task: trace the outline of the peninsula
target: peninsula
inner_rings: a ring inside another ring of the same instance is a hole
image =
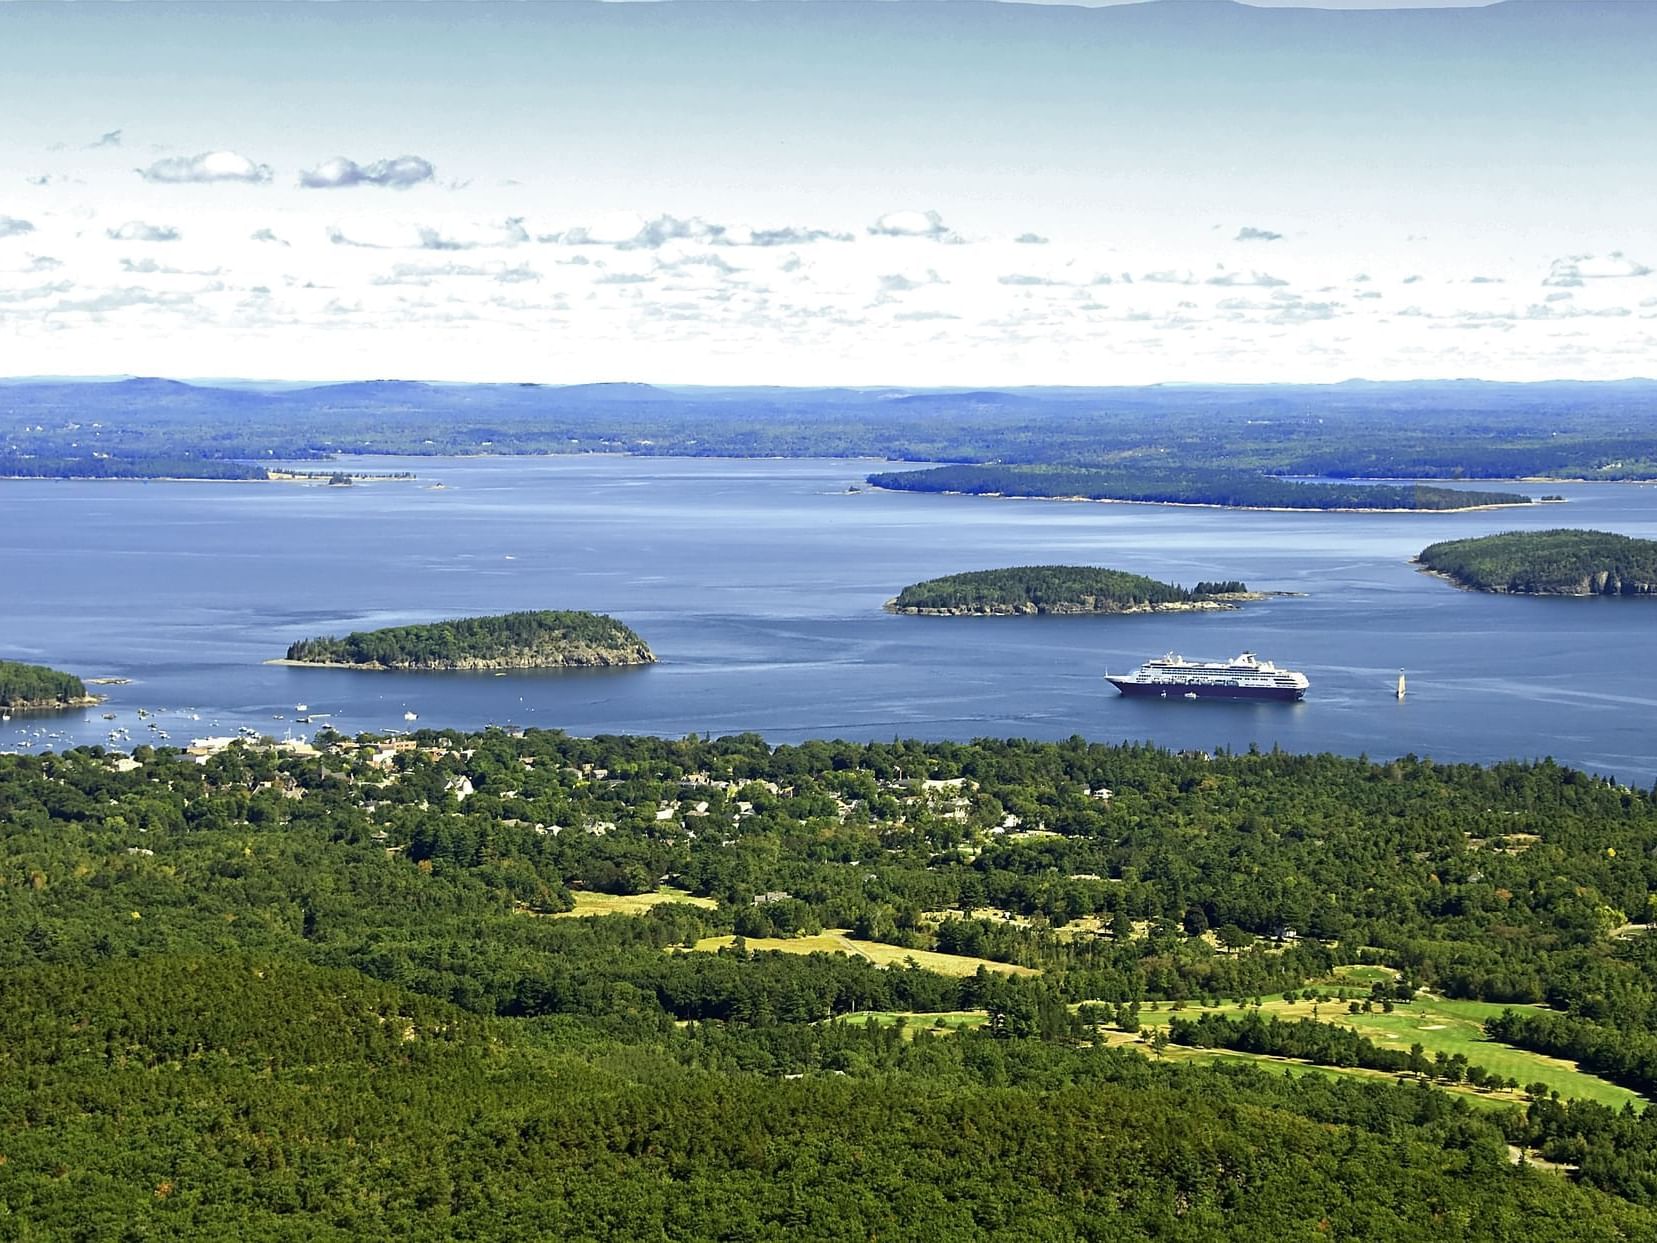
[[[464,618],[297,641],[289,647],[285,659],[270,663],[312,667],[340,667],[370,670],[438,671],[622,666],[652,663],[656,658],[637,633],[609,616],[580,611],[526,611],[493,616]]]
[[[1390,484],[1298,482],[1237,470],[1022,465],[952,465],[921,470],[872,474],[867,483],[880,489],[1032,499],[1115,501],[1251,509],[1350,511],[1453,511],[1533,504],[1530,497],[1516,493],[1476,491],[1421,484]]]
[[[1039,565],[970,572],[936,578],[910,585],[885,606],[888,611],[910,615],[1025,615],[1048,614],[1084,615],[1221,610],[1235,608],[1239,601],[1265,598],[1260,593],[1250,593],[1241,581],[1200,582],[1191,590],[1140,575],[1104,568],[1064,565]]]
[[[0,659],[0,707],[10,711],[51,710],[90,706],[100,702],[99,697],[89,694],[80,678],[47,667]]]
[[[1644,596],[1657,593],[1657,541],[1586,529],[1555,529],[1539,531],[1511,532],[1482,537],[1436,543],[1425,548],[1416,560],[1423,568],[1469,589],[1491,593],[1569,596]]]

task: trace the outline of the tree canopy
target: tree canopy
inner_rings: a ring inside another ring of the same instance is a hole
[[[84,701],[88,696],[81,678],[43,666],[4,660],[0,660],[0,707],[13,708],[68,706],[76,701]]]
[[[1539,531],[1517,531],[1431,544],[1417,558],[1423,566],[1476,590],[1517,594],[1580,595],[1648,595],[1657,590],[1657,541],[1594,530],[1563,528]]]
[[[288,648],[286,659],[294,662],[402,669],[444,669],[639,664],[655,660],[649,648],[634,631],[609,616],[578,611],[536,611],[456,619],[297,641]]]
[[[1183,605],[1246,592],[1246,585],[1237,581],[1199,583],[1191,590],[1133,573],[1096,567],[1067,565],[1040,565],[968,572],[931,579],[905,587],[891,604],[896,611],[988,612],[1084,612],[1105,613],[1143,610],[1157,606]]]

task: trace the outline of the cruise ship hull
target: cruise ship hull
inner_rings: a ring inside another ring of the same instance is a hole
[[[1209,684],[1175,684],[1131,681],[1126,679],[1107,678],[1125,696],[1175,699],[1193,695],[1199,698],[1214,698],[1275,701],[1299,701],[1305,696],[1304,688],[1259,686],[1232,686]]]

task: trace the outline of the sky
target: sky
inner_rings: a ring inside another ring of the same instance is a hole
[[[738,384],[1015,385],[1439,378],[1608,379],[1657,372],[1657,73],[1657,4],[1590,0],[1380,10],[1363,0],[1257,5],[1185,2],[1092,6],[969,3],[267,4],[0,4],[0,374]]]

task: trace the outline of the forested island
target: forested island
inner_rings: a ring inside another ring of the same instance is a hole
[[[98,696],[90,695],[80,677],[42,666],[0,659],[0,707],[9,710],[46,710],[88,706],[99,703]]]
[[[1594,530],[1563,528],[1539,531],[1509,532],[1476,538],[1439,542],[1425,548],[1416,559],[1424,568],[1471,589],[1493,593],[1577,596],[1645,596],[1657,592],[1657,542]]]
[[[892,612],[926,615],[1103,614],[1230,609],[1240,600],[1263,598],[1238,581],[1200,582],[1191,590],[1140,575],[1105,568],[1065,565],[1039,565],[970,572],[940,577],[907,586],[885,607]]]
[[[464,618],[302,640],[289,645],[284,663],[296,665],[418,671],[617,666],[647,664],[656,660],[648,645],[634,631],[609,616],[580,611],[526,611],[493,616]]]
[[[1021,741],[768,744],[756,735],[675,739],[426,731],[399,740],[322,734],[318,754],[277,743],[232,744],[198,764],[169,749],[0,756],[1,1203],[21,1236],[216,1239],[543,1238],[1026,1237],[1193,1240],[1324,1237],[1557,1240],[1657,1238],[1657,1132],[1643,1098],[1657,1089],[1657,939],[1636,929],[1657,895],[1657,803],[1649,793],[1551,764],[1460,765]]]
[[[1233,508],[1398,511],[1449,511],[1532,504],[1531,498],[1520,494],[1454,489],[1422,484],[1297,483],[1262,475],[1226,470],[1150,468],[1095,468],[1037,465],[950,465],[921,470],[870,474],[868,484],[883,489],[1033,499],[1065,499],[1196,505]]]

